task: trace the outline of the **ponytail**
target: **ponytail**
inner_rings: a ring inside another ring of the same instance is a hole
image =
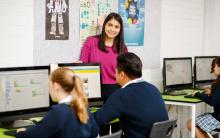
[[[50,78],[53,83],[57,83],[60,84],[64,91],[68,93],[73,95],[73,99],[70,103],[71,108],[75,111],[76,115],[80,122],[86,124],[88,120],[88,113],[87,109],[88,103],[86,96],[84,94],[83,87],[83,83],[81,79],[77,76],[74,75],[73,71],[67,68],[59,68],[52,72],[52,73]]]
[[[86,124],[88,120],[89,117],[88,116],[87,105],[88,107],[88,102],[83,90],[83,83],[81,79],[77,76],[74,75],[72,78],[75,85],[75,86],[72,92],[73,96],[73,100],[71,101],[70,106],[74,109],[77,116],[81,123],[82,123]]]

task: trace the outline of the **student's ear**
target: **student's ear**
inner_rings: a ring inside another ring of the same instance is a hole
[[[55,91],[58,91],[60,87],[60,85],[58,83],[54,82],[53,86]]]
[[[121,70],[120,75],[123,80],[126,76],[126,75],[123,70],[122,72]]]

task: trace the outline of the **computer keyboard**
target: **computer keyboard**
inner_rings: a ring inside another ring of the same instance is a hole
[[[192,94],[188,94],[183,97],[185,98],[197,98],[192,95]],[[194,92],[204,93],[206,91],[202,90],[195,90]]]
[[[177,96],[186,95],[184,96],[192,94],[194,92],[198,92],[203,93],[204,91],[205,90],[201,90],[189,89],[184,89],[182,90],[175,90],[167,92],[165,93],[168,95]],[[189,96],[187,97],[194,98],[191,96],[192,97]]]
[[[176,96],[183,95],[189,94],[184,90],[176,90],[168,92],[168,95]]]
[[[189,95],[185,95],[184,98],[197,98],[195,97],[191,94],[187,94]]]

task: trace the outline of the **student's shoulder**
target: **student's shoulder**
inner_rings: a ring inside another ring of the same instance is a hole
[[[127,90],[141,87],[150,87],[153,85],[145,81],[142,81],[137,83],[132,83],[125,87],[124,90]]]
[[[58,104],[54,105],[51,107],[51,111],[56,113],[57,114],[64,113],[70,111],[70,106],[66,104],[62,103],[64,104]]]
[[[144,81],[137,83],[133,83],[124,88],[124,91],[133,91],[135,88],[135,90],[139,89],[143,89],[143,88],[148,90],[159,91],[156,86],[148,82]]]
[[[100,36],[91,36],[87,37],[87,38],[85,42],[84,41],[83,47],[89,49],[93,47],[97,47],[98,48],[100,38],[98,37]]]
[[[110,98],[114,99],[115,97],[119,97],[123,96],[126,90],[123,89],[125,88],[120,88],[116,90],[109,98]]]
[[[91,36],[87,37],[86,42],[98,42],[100,40],[100,36],[96,35],[97,36]]]

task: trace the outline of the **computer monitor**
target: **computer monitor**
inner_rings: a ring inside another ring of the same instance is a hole
[[[90,102],[91,101],[101,100],[101,69],[100,64],[96,63],[60,63],[59,62],[58,67],[64,67],[69,68],[74,71],[74,73],[80,77],[82,79],[84,83],[83,85],[85,94]]]
[[[4,68],[0,68],[0,127],[8,128],[12,128],[21,127],[27,125],[31,125],[30,122],[25,123],[24,119],[28,119],[34,117],[43,116],[48,110],[50,106],[49,87],[48,82],[49,66],[33,66],[31,67],[18,67]]]
[[[164,92],[167,93],[174,90],[179,89],[193,88],[192,69],[192,58],[190,57],[181,57],[179,58],[164,58],[163,61],[163,84]]]
[[[210,73],[211,69],[211,64],[214,58],[218,57],[216,56],[197,56],[195,57],[194,58],[194,86],[195,88],[199,88],[205,86],[210,85],[216,78],[213,73]]]

